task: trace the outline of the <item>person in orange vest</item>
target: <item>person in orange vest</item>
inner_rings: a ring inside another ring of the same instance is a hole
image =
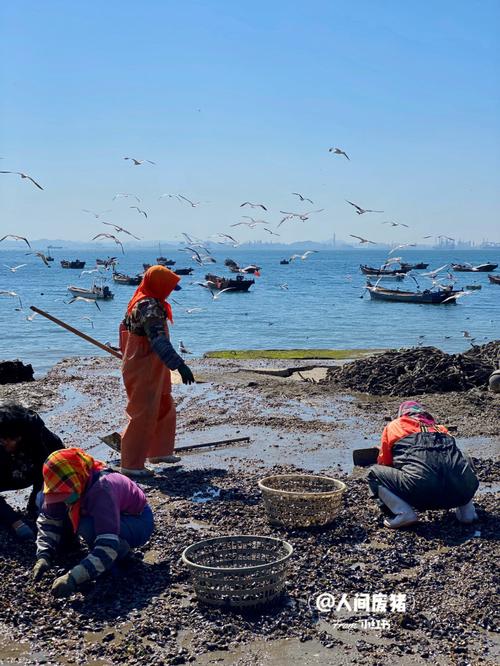
[[[155,265],[148,269],[128,305],[126,315],[120,327],[120,346],[122,353],[122,374],[128,398],[126,411],[129,421],[121,437],[121,473],[134,478],[150,477],[155,473],[144,465],[147,459],[152,464],[179,462],[180,458],[173,455],[176,429],[176,411],[171,392],[171,370],[178,370],[184,384],[192,384],[195,380],[190,369],[174,349],[169,339],[168,322],[173,323],[172,308],[166,299],[178,285],[180,277],[164,266]]]
[[[384,427],[377,464],[372,467],[368,475],[368,482],[374,497],[378,499],[382,509],[389,516],[383,521],[386,527],[396,529],[416,523],[419,517],[415,510],[447,509],[454,508],[457,519],[466,524],[478,519],[472,500],[479,483],[470,461],[459,449],[445,427],[436,423],[434,417],[419,402],[405,401],[400,405],[397,418]]]

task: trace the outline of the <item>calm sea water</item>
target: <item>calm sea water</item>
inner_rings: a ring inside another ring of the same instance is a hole
[[[457,274],[459,287],[478,283],[483,289],[461,299],[456,307],[373,302],[367,293],[361,298],[365,281],[359,270],[359,264],[380,265],[387,253],[380,250],[324,251],[283,266],[278,263],[287,253],[279,250],[257,251],[225,249],[214,253],[218,263],[207,268],[196,267],[193,276],[182,277],[182,290],[173,295],[178,304],[172,303],[176,323],[171,329],[171,338],[176,346],[180,339],[196,357],[215,349],[318,348],[373,348],[411,346],[421,343],[454,352],[466,349],[470,345],[461,332],[467,329],[480,344],[499,337],[500,305],[500,286],[489,284],[486,274]],[[101,311],[86,302],[66,303],[68,284],[91,287],[94,275],[80,275],[80,271],[61,269],[60,258],[75,259],[76,255],[58,250],[51,268],[47,269],[40,260],[18,251],[0,251],[0,289],[17,291],[21,296],[24,310],[17,310],[17,298],[0,297],[0,359],[18,359],[32,363],[38,373],[43,373],[62,357],[105,353],[39,316],[28,322],[29,305],[36,305],[102,341],[116,344],[118,326],[134,288],[114,284],[109,278],[107,283],[115,294],[114,300],[100,303]],[[229,274],[222,261],[229,256],[242,265],[255,262],[262,267],[261,276],[247,293],[226,293],[214,302],[207,290],[191,283],[203,279],[206,272]],[[404,260],[430,262],[429,270],[451,261],[500,261],[500,250],[442,251],[405,251]],[[119,270],[131,275],[140,272],[143,262],[154,263],[157,251],[135,250],[120,258]],[[87,262],[86,269],[94,267],[96,256],[107,256],[94,251],[78,253],[78,257]],[[177,267],[193,266],[182,252],[173,252]],[[3,264],[14,266],[22,263],[29,265],[12,274]],[[415,283],[407,278],[403,284],[413,289]],[[186,309],[203,308],[201,312],[187,314]],[[422,277],[420,285],[430,284]],[[285,283],[289,286],[287,290],[279,287]],[[388,286],[395,282],[383,282]]]

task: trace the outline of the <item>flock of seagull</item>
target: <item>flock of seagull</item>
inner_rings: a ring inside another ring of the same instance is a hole
[[[280,210],[281,217],[274,229],[268,220],[254,217],[250,215],[241,215],[242,219],[230,225],[231,228],[244,227],[251,229],[261,228],[271,236],[281,236],[276,230],[284,224],[291,221],[306,222],[312,216],[324,212],[324,208],[303,211]],[[114,233],[102,232],[95,234],[91,240],[112,240],[125,255],[125,248],[118,235],[123,234],[137,240],[142,240],[136,234],[122,226],[104,219],[112,210],[94,210],[83,207],[82,212],[91,216],[102,224],[112,229]],[[182,250],[189,254],[190,258],[201,267],[216,262],[209,248],[207,242],[186,233],[181,232],[185,242]],[[118,192],[112,198],[112,202],[122,199],[135,201],[129,208],[148,221],[148,212],[141,207],[142,199],[137,194],[128,192]],[[33,250],[27,237],[15,234],[7,234],[0,238],[0,243],[7,239],[17,240],[25,243],[30,251],[26,253],[36,256],[50,269],[50,263],[43,252]],[[195,209],[202,205],[202,201],[195,201],[181,193],[162,193],[158,199],[168,198]],[[220,232],[208,237],[215,243],[236,248],[241,244],[233,235]],[[219,299],[222,294],[232,290],[230,288],[215,291],[213,283],[207,281],[190,283],[200,285],[210,293],[213,301]],[[252,201],[245,201],[240,204],[240,208],[260,211],[261,215],[269,213],[269,206],[264,203]],[[15,175],[30,182],[38,189],[44,191],[43,186],[27,173],[19,171],[1,170],[0,174]],[[357,215],[374,214],[383,214],[383,210],[365,208],[352,201],[345,199],[346,203],[353,208]],[[123,160],[130,162],[133,167],[149,165],[155,167],[157,162],[147,159],[125,156]],[[397,245],[390,250],[386,265],[399,260],[390,256],[399,249],[417,246],[413,241]],[[422,275],[433,281],[433,285],[442,286],[436,278],[446,266]],[[313,200],[300,192],[291,192],[301,204],[315,205]],[[301,254],[293,254],[288,261],[305,260],[318,250],[309,250]],[[350,161],[348,154],[340,147],[330,147],[329,152]],[[370,244],[377,245],[376,241],[354,234],[348,234],[352,238],[358,240],[360,245]],[[410,229],[408,224],[385,219],[381,224]],[[22,309],[22,299],[15,291],[1,290],[0,295],[17,298]],[[99,308],[97,301],[74,295],[67,303],[78,301],[90,301]],[[13,274],[28,264],[8,266],[4,265]],[[253,272],[254,265],[239,269],[241,273]],[[184,310],[189,314],[201,311],[203,308],[189,308]],[[81,275],[99,272],[99,268],[82,272]],[[453,238],[441,234],[436,237],[453,241]],[[278,286],[283,290],[288,290],[287,282]],[[466,295],[471,292],[464,291],[459,296]],[[437,234],[422,237],[428,239]],[[32,320],[35,315],[31,315],[26,318]],[[464,337],[469,337],[464,331]],[[93,325],[92,320],[86,317]],[[181,340],[180,346],[184,347]]]
[[[113,228],[115,233],[98,233],[90,240],[107,240],[112,241],[121,248],[121,253],[125,253],[123,242],[118,238],[117,234],[124,234],[136,240],[142,239],[124,227],[102,219],[106,215],[112,212],[111,209],[96,211],[84,208],[82,212],[89,214],[104,224]],[[230,227],[245,226],[250,229],[254,229],[262,225],[262,230],[273,236],[281,236],[278,232],[272,229],[269,221],[262,219],[257,219],[248,215],[243,215],[241,220],[230,225]],[[294,220],[302,222],[309,220],[310,216],[324,212],[324,208],[298,212],[280,210],[281,218],[275,228],[281,227],[284,223]],[[177,193],[165,193],[160,195],[159,199],[168,198],[175,199],[181,203],[193,208],[199,207],[203,202],[193,200],[183,194]],[[352,201],[345,199],[346,203],[353,207],[357,215],[372,214],[380,214],[385,212],[377,209],[365,208]],[[45,190],[33,177],[24,172],[1,170],[0,174],[13,174],[29,181],[40,190]],[[125,156],[124,160],[129,162],[135,167],[146,165],[156,166],[156,162],[148,159]],[[240,244],[234,237],[228,234],[219,233],[215,235],[218,243],[230,244],[236,247]],[[113,201],[120,199],[134,199],[138,205],[143,201],[136,193],[118,192],[113,197]],[[260,209],[268,214],[268,206],[259,202],[245,201],[240,204],[240,208]],[[350,161],[350,156],[340,147],[329,147],[329,152]],[[352,238],[358,240],[361,245],[369,244],[377,246],[378,242],[355,234],[348,234]],[[309,203],[314,206],[314,201],[309,197],[299,192],[290,193],[297,197],[300,203]],[[408,224],[402,222],[388,221],[383,221],[382,225],[389,225],[393,228],[398,227],[410,228]],[[148,212],[136,204],[128,206],[147,220]],[[9,234],[1,238],[0,242],[8,238],[24,241],[29,245],[25,237]],[[393,252],[402,247],[413,247],[416,243],[408,243],[394,248]],[[43,253],[35,253],[48,267]],[[442,235],[437,237],[453,241],[454,239]],[[427,239],[433,236],[429,235],[422,238]]]

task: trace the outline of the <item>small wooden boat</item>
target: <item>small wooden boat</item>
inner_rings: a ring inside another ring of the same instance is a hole
[[[493,284],[499,284],[500,286],[500,276],[498,276],[488,275],[489,282]]]
[[[286,259],[282,259],[280,262],[280,265],[287,265],[291,262],[290,261]]]
[[[192,268],[178,268],[173,271],[173,272],[178,275],[190,275],[192,274],[194,269]]]
[[[103,259],[97,258],[96,261],[96,266],[103,266],[107,268],[110,266],[114,266],[115,265],[117,261],[117,257],[108,257],[107,259]]]
[[[490,272],[495,270],[498,266],[498,264],[490,263],[486,263],[474,266],[468,262],[464,264],[451,264],[453,270],[459,272]]]
[[[49,245],[47,248],[47,252],[45,256],[45,257],[48,262],[53,262],[55,257],[51,256],[50,250],[53,249],[62,249],[62,247],[60,246],[55,246]]]
[[[366,287],[370,293],[370,297],[374,300],[391,301],[396,302],[422,304],[440,304],[446,301],[446,303],[457,303],[453,296],[463,292],[453,290],[452,287],[438,290],[427,290],[415,292],[404,291],[388,289],[368,283]]]
[[[118,284],[133,286],[139,285],[142,279],[142,275],[130,276],[122,273],[114,272],[113,275],[113,281]]]
[[[79,296],[90,299],[97,300],[110,300],[114,298],[114,295],[107,286],[103,286],[93,285],[92,289],[87,289],[79,287],[73,286],[68,286],[68,291],[74,296]]]
[[[163,256],[160,256],[156,258],[156,261],[159,266],[160,265],[168,267],[175,265],[176,262],[167,258]]]
[[[66,260],[62,260],[60,263],[62,268],[69,269],[83,269],[85,266],[85,262],[77,259],[72,261]]]
[[[408,272],[410,269],[405,270],[397,269],[376,268],[370,267],[366,265],[360,265],[360,269],[363,274],[368,275],[380,277],[381,276],[393,276]]]
[[[239,275],[234,278],[225,278],[212,274],[208,274],[204,277],[206,281],[212,283],[211,288],[218,290],[227,289],[232,289],[236,291],[248,291],[251,285],[256,282],[252,279],[244,279],[242,275]]]
[[[400,264],[401,268],[406,270],[406,272],[412,270],[423,270],[428,268],[429,264],[421,262],[413,264],[405,262],[401,262]]]

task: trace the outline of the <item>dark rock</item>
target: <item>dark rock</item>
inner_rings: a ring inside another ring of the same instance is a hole
[[[17,359],[16,361],[0,361],[0,384],[6,384],[28,382],[34,381],[34,372],[31,364],[26,365]]]

